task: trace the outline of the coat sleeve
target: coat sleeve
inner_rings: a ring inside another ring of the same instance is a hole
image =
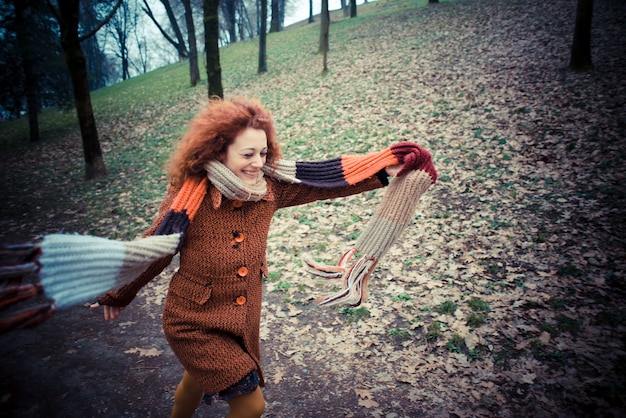
[[[307,186],[299,184],[278,183],[276,188],[277,194],[278,207],[281,208],[306,204],[311,202],[349,196],[357,194],[387,186],[389,183],[388,177],[384,169],[373,176],[356,184],[347,186],[329,189]]]
[[[143,287],[163,271],[172,261],[174,255],[169,255],[155,261],[138,277],[132,281],[118,289],[110,291],[98,298],[98,302],[102,305],[115,306],[124,307],[131,303],[139,291]],[[160,206],[159,212],[151,227],[142,234],[143,238],[153,234],[167,213],[179,189],[172,186],[170,186],[166,196]]]

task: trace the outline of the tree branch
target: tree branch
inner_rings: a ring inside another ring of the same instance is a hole
[[[117,3],[108,15],[93,29],[79,38],[80,43],[81,42],[86,39],[96,34],[102,27],[108,23],[115,14],[119,8],[123,1],[124,0],[117,0]]]

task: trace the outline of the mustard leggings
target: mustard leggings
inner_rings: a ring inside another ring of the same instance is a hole
[[[202,389],[198,386],[189,373],[185,370],[183,377],[176,390],[174,398],[174,406],[172,411],[171,418],[190,418],[193,414],[199,405],[203,395]],[[238,396],[228,401],[230,410],[226,418],[260,418],[265,410],[265,401],[260,386],[252,393]]]

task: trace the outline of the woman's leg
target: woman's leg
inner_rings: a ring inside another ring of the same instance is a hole
[[[265,401],[260,387],[257,387],[253,393],[240,395],[226,402],[230,405],[230,410],[226,418],[260,418],[265,410]]]
[[[203,391],[196,383],[188,372],[184,371],[183,377],[176,390],[174,398],[174,406],[172,411],[171,418],[187,418],[191,417],[197,408],[203,396]]]

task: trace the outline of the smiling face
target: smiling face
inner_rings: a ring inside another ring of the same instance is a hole
[[[233,143],[228,146],[223,164],[235,174],[244,184],[252,186],[259,182],[263,176],[261,169],[266,161],[268,149],[266,134],[264,130],[251,128],[248,128],[243,131],[234,139]]]

